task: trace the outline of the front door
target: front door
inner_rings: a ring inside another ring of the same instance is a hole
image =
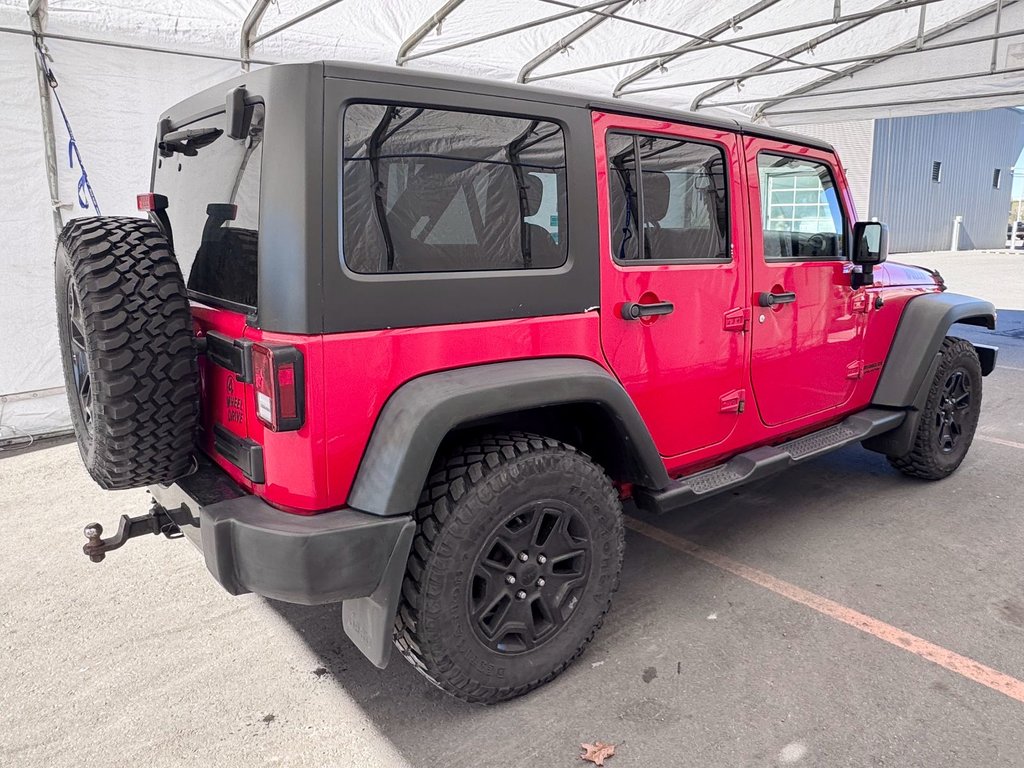
[[[836,183],[841,177],[834,154],[761,139],[745,139],[746,172],[750,188],[752,243],[752,326],[751,381],[758,410],[764,423],[773,426],[842,408],[852,395],[863,366],[861,358],[867,306],[865,291],[851,289],[852,266],[846,259],[845,244],[852,227],[846,211],[853,210],[844,189]]]
[[[738,138],[727,131],[682,125],[659,121],[595,113],[594,123],[601,229],[601,331],[603,351],[610,367],[633,399],[662,456],[670,457],[720,443],[731,434],[744,407],[746,324],[749,318],[742,176]]]

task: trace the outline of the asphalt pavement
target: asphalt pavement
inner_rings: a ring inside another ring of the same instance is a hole
[[[338,607],[299,607],[252,596],[230,597],[211,579],[189,543],[151,537],[135,540],[96,565],[81,555],[82,525],[96,518],[110,528],[121,513],[138,514],[147,507],[145,491],[103,492],[88,479],[72,443],[0,456],[0,731],[0,766],[453,766],[579,766],[579,742],[605,741],[618,745],[608,768],[635,766],[1024,766],[1024,636],[1024,310],[1013,294],[1022,284],[1012,253],[979,272],[953,258],[951,290],[1002,297],[999,329],[957,328],[966,338],[1001,346],[999,367],[986,381],[979,436],[960,471],[939,484],[914,481],[894,472],[881,456],[852,447],[670,517],[632,517],[649,535],[630,529],[622,585],[604,627],[586,653],[559,679],[526,697],[495,707],[468,706],[443,695],[398,658],[383,672],[365,661],[341,632]]]

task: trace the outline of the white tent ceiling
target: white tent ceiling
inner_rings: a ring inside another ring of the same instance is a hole
[[[41,3],[40,22],[64,103],[104,214],[132,214],[135,194],[147,187],[154,127],[159,111],[190,94],[237,74],[243,55],[256,66],[286,60],[342,59],[426,68],[704,111],[786,125],[1012,106],[1024,102],[1024,3],[1011,0],[498,0],[52,0]],[[53,196],[61,218],[92,213],[77,204],[80,171],[66,165],[67,132],[57,110],[54,129],[59,182],[54,196],[47,185],[46,153],[27,0],[0,0],[0,158],[0,330],[0,442],[14,433],[51,431],[67,425],[52,308]]]

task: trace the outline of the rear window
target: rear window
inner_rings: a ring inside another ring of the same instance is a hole
[[[532,119],[394,105],[354,104],[345,110],[341,183],[342,252],[347,267],[360,274],[536,269],[561,267],[567,259],[565,150],[562,129],[554,123]]]
[[[223,113],[193,122],[169,135],[174,138],[183,129],[191,130],[193,138],[170,144],[173,154],[158,158],[153,191],[168,198],[167,214],[170,222],[174,249],[189,291],[201,299],[254,309],[257,301],[257,260],[260,181],[265,110],[261,103],[246,109],[248,129],[246,139],[233,140],[225,132],[225,117]]]

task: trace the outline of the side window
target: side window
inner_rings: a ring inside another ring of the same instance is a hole
[[[558,268],[567,260],[565,147],[562,129],[554,123],[531,119],[377,104],[354,104],[345,109],[341,179],[342,252],[345,263],[353,271],[364,274]]]
[[[842,210],[829,166],[822,162],[761,152],[758,156],[758,163],[765,259],[769,261],[782,261],[802,259],[819,259],[830,260],[843,258],[844,223]]]
[[[621,261],[644,260],[667,261],[710,260],[728,259],[728,210],[724,152],[718,147],[674,138],[619,134],[610,134],[608,138],[609,178],[614,257]],[[638,165],[640,169],[639,182],[635,171]]]

